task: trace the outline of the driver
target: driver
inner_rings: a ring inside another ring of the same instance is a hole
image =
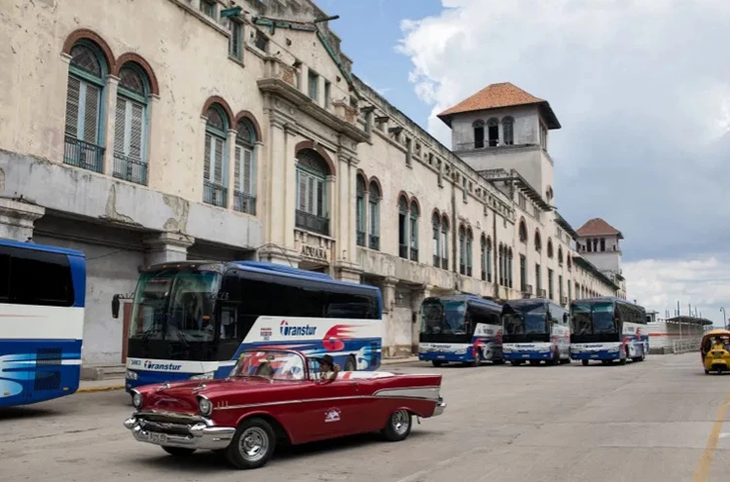
[[[327,354],[323,356],[320,360],[320,380],[334,380],[340,370],[339,365],[335,364],[332,356]]]

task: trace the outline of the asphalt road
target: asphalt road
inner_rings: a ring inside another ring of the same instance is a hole
[[[725,410],[730,404],[730,376],[705,376],[697,354],[653,356],[645,362],[623,366],[582,366],[578,364],[550,367],[483,366],[479,368],[443,367],[438,369],[419,363],[384,368],[407,372],[439,372],[444,374],[443,394],[448,406],[443,416],[421,421],[406,441],[394,443],[381,442],[376,434],[287,449],[278,453],[266,467],[252,471],[235,471],[211,453],[202,451],[184,460],[174,459],[155,446],[135,442],[121,423],[132,412],[127,395],[122,392],[80,394],[32,407],[0,411],[0,481],[44,480],[65,481],[128,481],[133,480],[180,481],[391,481],[395,482],[526,481],[629,481],[686,482],[725,481],[730,471],[730,424],[723,423],[730,415]]]

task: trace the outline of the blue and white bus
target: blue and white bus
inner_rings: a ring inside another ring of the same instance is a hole
[[[502,352],[502,330],[500,320],[501,306],[495,302],[472,295],[454,295],[429,297],[422,302],[420,310],[421,320],[421,329],[419,337],[419,360],[430,361],[437,367],[449,362],[458,362],[474,366],[479,366],[483,359],[498,364],[504,363]]]
[[[649,352],[649,337],[646,329],[647,321],[646,311],[643,307],[616,297],[600,297],[572,301],[571,306],[571,359],[580,360],[584,366],[589,364],[590,360],[601,361],[604,365],[617,361],[623,365],[630,359],[634,361],[643,361]]]
[[[86,284],[86,258],[82,252],[37,244],[0,240],[0,407],[23,405],[45,401],[75,393],[79,388]]]
[[[505,360],[516,366],[526,362],[534,366],[544,361],[547,365],[570,363],[570,332],[568,311],[564,308],[551,300],[542,298],[513,300],[505,302],[502,309],[503,335],[503,349]]]
[[[382,346],[382,295],[377,287],[333,280],[329,275],[268,263],[247,261],[233,262],[185,261],[152,266],[141,274],[134,294],[129,327],[126,390],[142,385],[189,379],[225,378],[244,349],[259,347],[296,349],[310,356],[329,354],[345,370],[376,370],[380,365]],[[112,301],[112,315],[118,317],[121,295],[116,295]]]

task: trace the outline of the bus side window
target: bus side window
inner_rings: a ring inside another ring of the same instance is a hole
[[[341,293],[333,293],[331,292],[327,294],[327,302],[325,310],[325,317],[330,318],[357,319],[376,319],[375,306],[374,300],[365,296],[353,294]]]
[[[9,297],[10,277],[10,256],[6,254],[0,254],[0,301],[8,301]]]
[[[29,251],[10,256],[10,270],[13,274],[13,282],[9,289],[9,295],[11,302],[19,304],[49,306],[72,306],[74,302],[73,288],[69,260],[63,255],[54,253],[38,252]]]

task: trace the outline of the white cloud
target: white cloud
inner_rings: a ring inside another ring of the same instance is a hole
[[[627,279],[628,298],[637,302],[647,308],[657,310],[662,318],[668,309],[670,316],[674,316],[678,300],[683,315],[687,315],[690,303],[693,311],[701,311],[703,317],[714,321],[716,325],[721,326],[723,315],[719,308],[724,307],[729,314],[730,312],[730,262],[714,255],[703,259],[683,260],[658,260],[650,259],[624,264],[624,274]]]
[[[724,0],[519,0],[508,2],[482,0],[441,0],[444,8],[439,15],[402,21],[403,36],[396,49],[412,61],[410,79],[418,96],[432,108],[428,131],[450,146],[450,131],[435,115],[491,83],[508,81],[550,102],[564,127],[551,133],[551,153],[555,161],[556,202],[565,216],[578,226],[591,217],[601,216],[624,233],[623,251],[626,261],[648,260],[627,264],[628,281],[638,297],[648,298],[662,314],[666,303],[695,302],[719,316],[719,303],[730,305],[729,281],[711,278],[707,273],[730,267],[711,254],[726,251],[730,232],[730,134],[730,62],[724,62],[730,42],[730,2]]]

